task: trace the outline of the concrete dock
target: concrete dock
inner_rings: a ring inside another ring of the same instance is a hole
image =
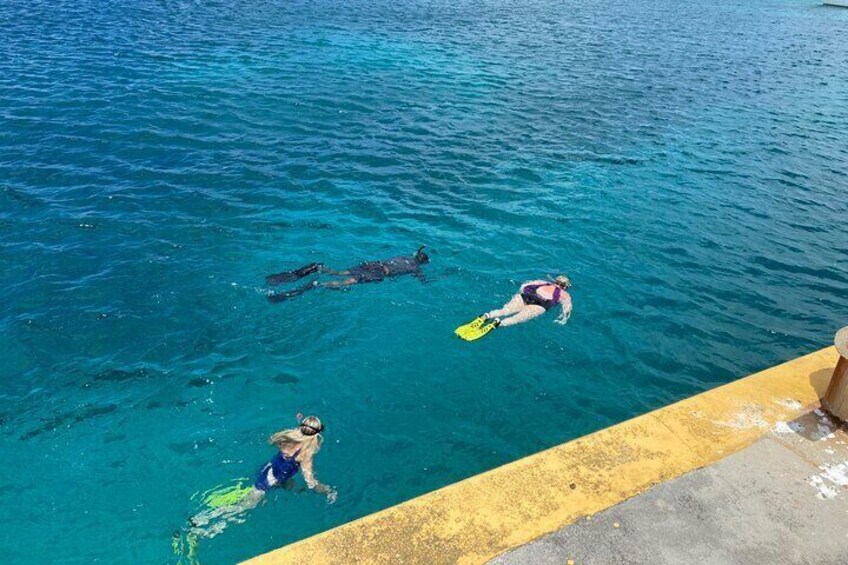
[[[656,486],[649,491],[491,560],[492,565],[563,565],[568,563],[585,565],[656,564],[680,565],[695,563],[794,565],[800,564],[841,565],[848,563],[848,497],[843,491],[848,482],[848,435],[824,414],[811,413],[772,432],[749,447],[717,463]]]
[[[387,564],[582,563],[848,563],[847,508],[848,456],[845,435],[817,409],[840,355],[832,346],[611,427],[514,462],[247,561],[250,565],[375,563]]]

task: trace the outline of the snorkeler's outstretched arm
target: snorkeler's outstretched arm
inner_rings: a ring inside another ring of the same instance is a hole
[[[314,473],[312,457],[301,461],[301,468],[305,481],[310,489],[323,494],[327,494],[328,503],[332,504],[336,500],[337,494],[335,490],[331,487],[318,481]]]
[[[305,480],[309,488],[321,492],[320,487],[324,486],[316,478],[314,474],[313,463],[312,458],[301,460],[301,469]]]
[[[570,296],[564,295],[560,301],[562,312],[556,319],[556,323],[564,325],[568,322],[572,312],[572,302]]]

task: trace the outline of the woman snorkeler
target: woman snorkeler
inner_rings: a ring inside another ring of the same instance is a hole
[[[326,495],[328,504],[334,503],[337,497],[337,490],[316,480],[314,469],[314,458],[320,449],[323,442],[324,426],[316,416],[305,417],[297,413],[298,427],[282,430],[272,435],[268,441],[279,449],[277,455],[261,468],[252,486],[246,488],[232,487],[220,490],[206,496],[204,500],[208,508],[189,519],[188,537],[190,542],[198,537],[213,537],[225,529],[230,522],[242,523],[245,513],[259,504],[270,489],[289,484],[297,473],[301,471],[309,489]]]
[[[481,338],[494,329],[523,323],[538,317],[556,306],[560,306],[562,311],[555,321],[560,324],[566,324],[572,312],[572,301],[568,291],[572,285],[570,279],[563,274],[551,280],[534,280],[523,283],[518,291],[502,308],[485,313],[471,322],[456,329],[454,334],[467,341],[471,341]]]

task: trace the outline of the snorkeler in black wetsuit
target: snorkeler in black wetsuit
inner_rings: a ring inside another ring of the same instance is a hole
[[[362,283],[379,282],[385,279],[410,274],[423,281],[425,277],[420,266],[429,262],[429,257],[424,251],[426,246],[422,246],[413,256],[399,256],[384,260],[364,262],[357,266],[346,270],[336,271],[327,267],[322,263],[312,263],[295,270],[283,272],[267,276],[265,281],[270,285],[277,285],[288,282],[293,282],[313,274],[324,274],[343,278],[339,280],[324,282],[314,281],[290,291],[272,294],[268,297],[271,302],[281,302],[304,293],[314,288],[320,287],[336,289]]]

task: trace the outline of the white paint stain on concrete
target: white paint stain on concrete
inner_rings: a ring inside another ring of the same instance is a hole
[[[805,430],[804,426],[797,422],[789,422],[779,421],[774,425],[773,431],[778,434],[790,434],[792,433],[799,434]]]
[[[759,408],[755,406],[747,406],[744,410],[737,413],[731,421],[714,421],[715,424],[736,429],[748,429],[755,428],[768,429],[770,426],[763,417]]]
[[[818,417],[817,428],[817,432],[811,435],[811,439],[814,441],[825,439],[835,439],[835,434],[833,433],[835,426],[833,422],[825,413],[818,409],[814,412]]]
[[[814,475],[808,478],[808,483],[818,491],[816,495],[818,498],[824,500],[836,498],[838,495],[838,490],[832,486],[824,482],[823,478],[818,475]]]
[[[774,401],[779,405],[794,410],[799,410],[803,407],[799,401],[792,399],[785,399],[781,400]]]
[[[818,468],[823,472],[807,478],[808,483],[817,490],[817,497],[824,500],[836,498],[839,494],[841,490],[848,486],[848,461],[833,465],[825,465]]]

